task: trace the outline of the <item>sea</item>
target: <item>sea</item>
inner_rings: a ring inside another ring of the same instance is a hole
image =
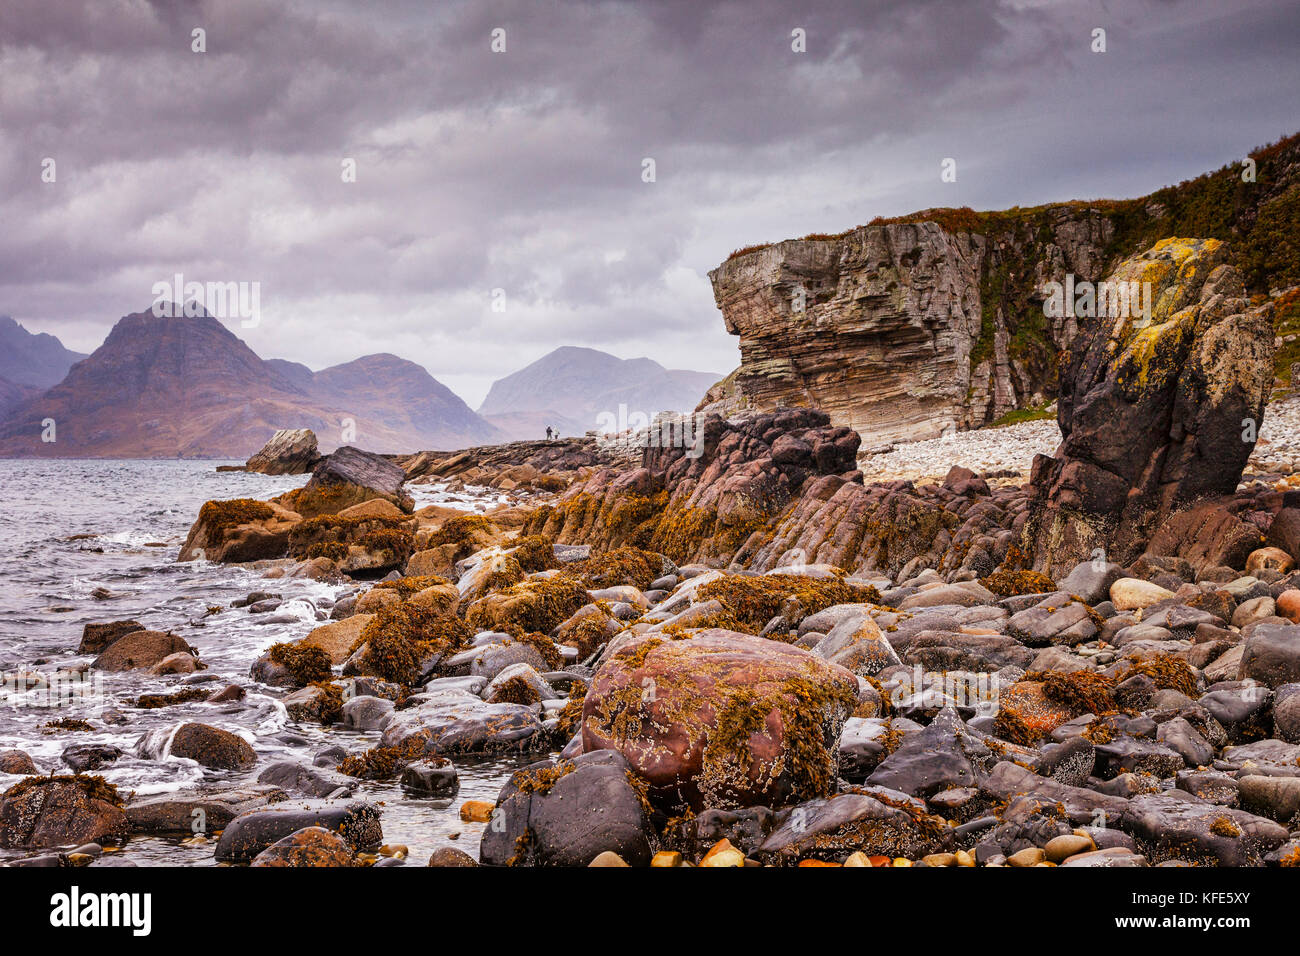
[[[317,752],[336,745],[356,753],[377,744],[379,735],[291,721],[281,701],[288,691],[263,685],[250,678],[250,665],[273,644],[302,637],[324,620],[336,599],[367,585],[267,578],[252,567],[176,560],[182,544],[204,501],[242,497],[267,499],[305,483],[306,477],[216,471],[219,460],[0,460],[0,749],[24,749],[43,772],[71,773],[61,755],[71,746],[111,744],[124,752],[115,762],[96,771],[128,797],[252,783],[269,764],[286,759],[309,763]],[[407,797],[395,781],[359,781],[354,796],[380,804],[385,843],[409,848],[408,864],[423,865],[436,847],[454,846],[477,858],[482,825],[460,821],[458,808],[465,799],[494,800],[512,770],[541,757],[456,761],[461,790],[452,800]],[[206,668],[199,676],[151,676],[147,672],[103,673],[88,670],[93,657],[76,654],[85,623],[133,619],[150,629],[174,631],[198,650]],[[145,738],[190,720],[237,732],[258,754],[258,765],[247,772],[214,771],[183,758],[156,755]],[[116,864],[212,866],[214,844],[181,836],[133,836],[110,852]],[[213,690],[235,683],[247,689],[242,701],[218,704],[195,702],[148,710],[132,706],[139,694],[175,691],[196,678]],[[417,507],[434,503],[470,511],[495,503],[498,495],[485,488],[452,493],[439,485],[410,485]],[[257,590],[279,594],[284,603],[272,613],[252,614],[231,604]],[[48,725],[64,718],[85,719],[93,729],[76,731]],[[0,792],[23,778],[0,773]],[[33,851],[0,850],[0,859],[28,855]],[[39,685],[23,677],[33,671],[45,675]]]

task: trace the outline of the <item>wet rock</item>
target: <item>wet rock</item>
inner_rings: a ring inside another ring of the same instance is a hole
[[[258,783],[311,797],[350,797],[356,784],[356,779],[327,768],[304,764],[291,760],[274,763],[258,774]]]
[[[635,867],[649,864],[653,834],[645,803],[627,762],[615,751],[599,751],[554,764],[547,760],[514,773],[498,796],[495,818],[501,822],[485,828],[479,853],[483,863],[491,865],[586,866],[604,851],[614,852]]]
[[[179,553],[178,560],[187,561],[202,558],[216,562],[246,562],[283,557],[287,553],[290,532],[300,521],[301,516],[275,502],[264,502],[251,499],[235,499],[228,501],[210,501],[204,504]]]
[[[1084,602],[1090,605],[1094,605],[1107,599],[1112,585],[1124,576],[1123,569],[1118,565],[1110,562],[1089,560],[1078,563],[1059,583],[1060,590],[1077,596]]]
[[[1185,718],[1177,717],[1161,724],[1157,733],[1157,742],[1180,755],[1188,767],[1208,766],[1214,757],[1215,749]]]
[[[316,435],[309,429],[279,429],[258,452],[248,459],[246,466],[247,471],[271,475],[304,474],[311,471],[320,459]]]
[[[500,671],[489,683],[483,694],[484,699],[491,703],[502,703],[531,704],[554,698],[558,695],[530,664],[521,662],[507,667]]]
[[[1238,779],[1238,793],[1242,809],[1265,816],[1289,826],[1295,822],[1300,811],[1300,777],[1294,776],[1285,777],[1279,776],[1247,775]]]
[[[1287,830],[1273,821],[1242,811],[1209,804],[1190,802],[1165,793],[1135,796],[1127,805],[1120,820],[1120,826],[1134,837],[1145,855],[1155,862],[1176,858],[1213,865],[1228,866],[1260,866],[1267,853],[1279,846],[1288,838]]]
[[[360,732],[382,730],[387,726],[395,707],[392,701],[372,696],[357,696],[343,701],[341,724],[346,729]]]
[[[408,764],[403,768],[399,782],[408,795],[419,797],[448,798],[454,797],[459,792],[459,778],[454,766],[448,759],[437,757],[426,757]]]
[[[1277,689],[1273,707],[1274,736],[1289,743],[1300,744],[1300,683],[1284,684]]]
[[[955,711],[947,706],[936,716],[931,724],[919,732],[905,737],[894,752],[885,758],[866,780],[868,784],[890,788],[912,796],[926,797],[946,788],[971,786],[997,761],[993,753],[978,737],[969,733]]]
[[[250,865],[254,867],[345,867],[355,865],[356,851],[343,836],[318,826],[310,826],[302,829],[279,840],[256,855]]]
[[[886,668],[900,663],[899,657],[874,621],[864,614],[858,618],[850,617],[842,620],[812,649],[813,653],[860,676],[874,676]]]
[[[980,789],[994,799],[1007,800],[1023,795],[1063,805],[1070,820],[1077,825],[1095,823],[1099,818],[1116,822],[1127,806],[1126,800],[1085,788],[1069,786],[1039,775],[1008,761],[1001,761],[980,784]]]
[[[340,835],[352,849],[359,851],[378,846],[383,840],[379,809],[369,803],[351,800],[289,800],[267,807],[253,810],[237,816],[226,825],[215,851],[215,859],[227,862],[247,862],[272,844],[306,827],[320,827]]]
[[[296,690],[285,697],[282,702],[290,719],[301,722],[332,723],[337,719],[340,708],[338,696],[322,686],[310,685]]]
[[[281,788],[268,786],[253,786],[164,794],[132,799],[125,808],[131,831],[149,833],[211,833],[222,828],[239,814],[263,807],[287,796]]]
[[[29,754],[19,749],[7,749],[0,752],[0,773],[17,775],[21,774],[36,775],[40,772]]]
[[[243,769],[256,763],[256,755],[251,746],[241,737],[231,732],[202,723],[190,722],[181,725],[172,736],[169,748],[170,755],[194,760],[203,766],[215,769]]]
[[[62,751],[61,759],[77,774],[96,770],[113,763],[123,754],[122,750],[115,746],[104,744],[91,744],[87,745],[75,745]]]
[[[313,645],[326,651],[333,666],[340,666],[348,657],[352,648],[357,642],[363,629],[373,618],[372,614],[358,612],[343,619],[330,622],[314,629],[297,643],[307,645]],[[396,595],[397,591],[389,590],[381,593],[390,593]]]
[[[342,446],[320,461],[312,471],[312,476],[303,488],[282,495],[278,501],[307,518],[323,514],[337,514],[349,507],[376,499],[387,501],[409,515],[413,509],[413,501],[403,488],[407,474],[402,468],[382,456],[363,451],[352,446]]]
[[[792,808],[782,824],[759,847],[755,855],[766,862],[788,865],[807,858],[839,862],[853,852],[913,859],[950,849],[953,833],[940,818],[927,816],[909,807],[893,806],[875,797],[847,792],[828,800],[818,799],[799,804]]]
[[[431,867],[474,867],[480,865],[470,855],[456,848],[443,846],[435,850],[431,856],[427,865]]]
[[[1173,592],[1156,584],[1136,578],[1121,578],[1112,585],[1109,592],[1110,600],[1118,611],[1142,609],[1173,597]]]
[[[1300,681],[1300,625],[1281,622],[1264,621],[1260,623],[1250,634],[1244,645],[1241,668],[1241,677],[1255,679],[1270,687]]]
[[[81,641],[77,650],[77,655],[99,655],[119,638],[135,631],[144,630],[143,626],[135,620],[114,621],[116,622],[89,623],[84,626]]]
[[[844,669],[791,645],[719,629],[708,629],[687,640],[666,641],[653,636],[611,644],[584,700],[582,729],[583,751],[618,750],[651,785],[651,800],[671,804],[682,802],[694,807],[780,806],[804,796],[831,792],[836,770],[835,742],[857,699],[857,679]]]
[[[1251,681],[1241,682],[1227,682],[1215,684],[1198,701],[1223,728],[1232,742],[1242,743],[1268,736],[1271,728],[1271,706],[1274,694],[1264,686]]]
[[[96,777],[51,776],[47,777],[27,777],[0,795],[0,848],[36,848],[104,841],[125,836],[127,829],[127,819],[115,787]]]
[[[440,755],[509,752],[525,752],[542,748],[544,735],[538,716],[528,707],[510,703],[490,704],[468,693],[447,691],[426,695],[420,703],[396,712],[384,730],[381,739],[382,746],[400,746],[417,734],[425,740],[423,753]]]
[[[113,672],[151,668],[169,656],[178,652],[197,654],[184,640],[174,633],[148,630],[137,630],[120,636],[109,645],[93,662],[92,667],[98,670]]]

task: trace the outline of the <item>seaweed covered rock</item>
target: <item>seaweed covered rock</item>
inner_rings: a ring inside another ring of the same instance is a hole
[[[361,629],[354,651],[343,672],[374,676],[403,685],[417,684],[451,655],[464,647],[472,632],[460,619],[443,615],[440,609],[411,600],[381,608]]]
[[[0,798],[0,848],[34,848],[88,843],[120,838],[127,833],[127,818],[116,788],[98,776],[71,776],[27,777],[7,790]]]
[[[356,851],[343,836],[319,826],[310,826],[295,832],[279,840],[256,855],[250,865],[254,867],[345,867],[355,865]]]
[[[222,501],[209,501],[204,504],[179,553],[178,560],[187,561],[201,557],[210,561],[227,563],[255,561],[283,557],[288,551],[289,533],[300,520],[300,516],[276,502],[244,498]]]
[[[246,471],[272,475],[303,474],[312,471],[321,458],[318,448],[317,438],[311,429],[278,429],[270,440],[256,453],[247,460]]]
[[[1081,321],[1061,370],[1058,420],[1064,438],[1056,457],[1037,456],[1032,473],[1033,498],[1023,537],[1035,569],[1055,576],[1100,551],[1110,559],[1125,564],[1142,554],[1147,542],[1174,512],[1204,498],[1232,494],[1251,452],[1272,380],[1273,332],[1270,307],[1252,308],[1236,269],[1225,264],[1227,248],[1214,239],[1163,239],[1147,251],[1122,262],[1108,280],[1110,289],[1150,288],[1150,314],[1109,301],[1098,319]]]
[[[946,850],[952,845],[953,831],[941,817],[929,815],[912,802],[889,798],[883,793],[842,793],[826,799],[809,800],[794,807],[781,825],[764,840],[756,854],[763,861],[778,865],[788,865],[803,860],[841,862],[854,852],[891,857],[917,858]]]
[[[669,807],[684,804],[693,808],[762,805],[775,807],[830,794],[836,779],[836,741],[857,700],[857,679],[849,672],[797,647],[731,631],[711,628],[679,642],[654,636],[611,643],[584,701],[581,731],[584,751],[618,750],[649,784],[652,802]]]
[[[572,760],[542,761],[515,772],[498,795],[493,823],[484,829],[480,850],[481,862],[491,865],[586,866],[603,852],[615,852],[632,867],[649,864],[653,838],[649,808],[641,791],[645,784],[637,779],[621,755],[607,750],[579,755]]]
[[[409,515],[413,510],[413,501],[403,488],[406,477],[405,470],[387,458],[349,446],[342,446],[318,463],[306,485],[282,495],[276,500],[305,518],[338,513],[352,506],[375,499],[384,499]]]
[[[345,573],[374,576],[405,567],[414,549],[413,520],[370,512],[339,514],[324,514],[303,521],[294,527],[288,536],[288,554],[300,559],[329,558]]]
[[[340,835],[356,852],[378,846],[383,839],[379,809],[367,802],[352,800],[307,800],[288,800],[241,814],[233,819],[225,826],[214,853],[218,862],[248,862],[273,844],[307,827],[319,827]]]
[[[530,579],[502,590],[490,593],[470,605],[466,613],[466,622],[475,629],[500,631],[517,636],[532,632],[549,632],[591,601],[587,589],[576,580],[558,575],[544,580]]]

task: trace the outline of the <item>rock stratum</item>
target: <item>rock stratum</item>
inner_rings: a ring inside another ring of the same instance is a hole
[[[813,236],[740,250],[709,274],[728,331],[740,338],[741,366],[713,390],[700,407],[728,414],[794,405],[827,410],[833,423],[857,429],[868,448],[896,441],[932,438],[948,430],[980,427],[1016,409],[1043,404],[1058,387],[1056,354],[1070,346],[1077,328],[1069,316],[1045,317],[1043,306],[1049,282],[1096,283],[1126,259],[1168,236],[1195,236],[1229,242],[1228,263],[1237,269],[1246,293],[1279,298],[1278,331],[1286,340],[1275,368],[1286,381],[1300,352],[1300,305],[1288,290],[1300,286],[1300,261],[1291,238],[1300,222],[1300,135],[1251,153],[1259,168],[1255,182],[1243,182],[1239,163],[1134,200],[1065,203],[982,214],[968,209],[932,209],[897,220],[879,220],[835,236]]]

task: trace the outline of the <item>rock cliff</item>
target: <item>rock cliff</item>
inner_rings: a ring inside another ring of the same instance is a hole
[[[1229,257],[1247,293],[1279,296],[1279,331],[1291,329],[1282,291],[1300,284],[1300,263],[1291,242],[1300,208],[1300,134],[1251,153],[1258,169],[1254,181],[1242,180],[1240,163],[1134,200],[1065,203],[995,212],[935,208],[896,220],[879,220],[834,236],[818,235],[740,250],[709,274],[728,331],[739,337],[741,367],[713,389],[700,409],[723,414],[772,410],[781,405],[821,408],[835,424],[855,428],[868,449],[891,441],[933,438],[947,431],[990,424],[1014,409],[1043,404],[1058,389],[1057,354],[1069,346],[1077,329],[1069,315],[1045,316],[1043,305],[1050,283],[1095,283],[1124,260],[1168,236],[1192,235],[1229,242]],[[1279,375],[1288,379],[1300,342],[1279,353]]]

